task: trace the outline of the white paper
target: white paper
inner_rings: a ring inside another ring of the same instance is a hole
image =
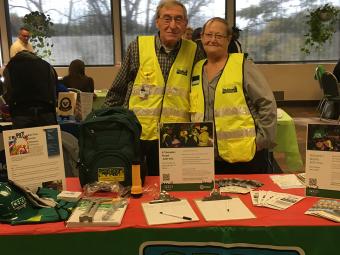
[[[197,221],[199,220],[197,216],[186,199],[172,202],[160,203],[155,203],[151,204],[147,202],[142,204],[143,211],[148,224],[149,225],[171,224],[174,223],[185,223],[193,221]],[[183,217],[191,218],[191,220],[184,219]],[[172,214],[174,216],[168,216]],[[164,213],[165,214],[161,214],[161,212]]]
[[[282,189],[299,188],[303,188],[305,187],[297,177],[295,174],[288,174],[286,175],[271,175],[270,178]]]
[[[159,143],[160,147],[159,151],[160,169],[160,180],[162,189],[167,191],[176,190],[212,190],[214,181],[214,152],[213,123],[209,122],[202,122],[200,123],[161,123],[159,128],[160,132]]]
[[[80,92],[79,95],[80,104],[81,118],[80,120],[84,120],[88,114],[92,111],[93,99],[93,93],[84,92]]]
[[[199,209],[206,221],[232,220],[248,219],[255,218],[255,216],[246,206],[239,198],[231,198],[233,199],[221,200],[209,201],[195,200],[196,203]]]
[[[51,126],[47,126],[31,128],[11,130],[3,131],[4,144],[6,157],[8,178],[34,191],[39,187],[49,187],[61,190],[66,189],[64,164],[61,139],[60,127],[56,124]]]

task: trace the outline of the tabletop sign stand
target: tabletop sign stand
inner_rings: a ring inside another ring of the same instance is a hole
[[[340,185],[339,187],[340,179],[340,125],[326,123],[328,124],[308,124],[307,133],[306,160],[306,196],[312,196],[334,198],[340,199]]]
[[[192,123],[159,123],[159,151],[160,173],[160,178],[161,190],[170,191],[189,191],[212,190],[214,186],[214,129],[212,121]]]

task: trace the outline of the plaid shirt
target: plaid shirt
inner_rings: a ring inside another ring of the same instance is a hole
[[[126,56],[123,61],[121,68],[118,73],[112,85],[107,94],[104,105],[109,106],[114,106],[121,105],[128,106],[128,104],[131,92],[139,67],[139,58],[138,43],[138,39],[135,39],[128,47]],[[155,38],[155,49],[158,60],[164,79],[166,84],[171,67],[174,62],[179,51],[181,44],[181,40],[177,43],[174,49],[167,53],[164,47],[161,44],[158,34]],[[194,64],[200,60],[204,58],[204,53],[197,47]]]

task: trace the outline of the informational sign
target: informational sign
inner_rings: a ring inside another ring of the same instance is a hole
[[[57,124],[56,125],[48,126],[11,130],[5,131],[3,133],[5,152],[7,165],[8,178],[34,191],[39,187],[47,187],[59,190],[65,189],[65,173],[62,149],[60,128]]]
[[[209,122],[201,122],[199,123],[161,123],[159,129],[159,148],[161,189],[168,191],[179,191],[202,190],[212,190],[214,185],[214,134],[213,123]]]
[[[306,195],[313,196],[335,198],[340,198],[340,125],[332,124],[309,124],[307,132],[306,168]]]

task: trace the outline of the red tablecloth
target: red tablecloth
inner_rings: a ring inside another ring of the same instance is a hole
[[[270,227],[277,226],[339,226],[339,224],[328,220],[303,214],[320,198],[312,197],[307,197],[298,203],[285,210],[281,211],[262,207],[256,207],[252,205],[250,194],[242,195],[231,195],[240,197],[249,209],[256,215],[256,219],[236,220],[206,222],[196,206],[193,199],[202,197],[208,195],[209,192],[172,192],[173,195],[179,198],[187,198],[193,208],[201,221],[176,224],[172,224],[152,226],[152,228],[188,228],[218,226],[246,226],[251,227],[266,226]],[[130,228],[150,228],[147,224],[140,203],[152,200],[152,193],[145,193],[142,197],[137,199],[131,198],[126,212],[121,225],[117,227],[94,227],[66,228],[64,222],[37,224],[28,225],[12,226],[5,224],[0,224],[0,235],[27,235],[64,233],[98,231],[110,231],[115,229]],[[280,192],[285,192],[297,195],[304,195],[304,189],[294,189],[282,190],[275,184],[272,181],[268,175],[226,175],[224,176],[217,176],[217,179],[222,178],[230,178],[251,179],[263,182],[265,184],[259,189],[266,190],[270,190]],[[81,190],[78,178],[67,178],[67,189],[71,191],[77,191]],[[146,177],[145,188],[155,186],[159,187],[159,177]]]

